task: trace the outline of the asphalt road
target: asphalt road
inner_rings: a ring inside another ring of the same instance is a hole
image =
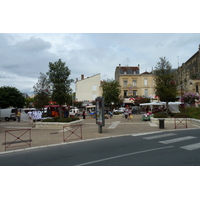
[[[176,131],[178,130],[165,131],[158,133],[150,134],[132,135],[99,139],[69,143],[65,143],[58,145],[53,145],[48,147],[38,148],[34,148],[26,150],[21,150],[11,153],[6,153],[0,154],[0,165],[3,166],[196,166],[200,166],[200,140],[199,129],[193,129],[195,130]]]

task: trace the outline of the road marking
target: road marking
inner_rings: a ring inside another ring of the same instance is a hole
[[[150,126],[155,127],[159,126],[158,125],[154,123],[150,122],[148,122]]]
[[[105,161],[119,158],[129,156],[138,154],[143,153],[155,151],[169,148],[171,148],[174,146],[166,146],[168,147],[164,147],[151,149],[141,151],[129,153],[128,154],[124,154],[120,155],[107,158],[96,160],[89,162],[79,164],[76,166],[80,166],[92,164]]]
[[[180,148],[187,150],[195,150],[200,148],[200,143],[197,143],[193,144],[181,147]]]
[[[192,136],[187,136],[185,137],[177,138],[163,141],[159,141],[160,143],[167,144],[178,142],[187,140],[197,138]]]
[[[108,128],[109,129],[115,129],[116,127],[120,122],[121,121],[116,121],[112,123]]]
[[[146,137],[142,138],[144,139],[147,139],[148,140],[160,138],[165,137],[177,135],[173,133],[169,133],[167,134],[157,135]]]

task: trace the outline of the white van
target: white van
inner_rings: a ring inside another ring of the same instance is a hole
[[[80,110],[76,108],[74,109],[70,109],[69,114],[71,116],[75,116],[76,117],[80,115]]]
[[[3,120],[7,121],[11,120],[16,121],[16,113],[17,109],[12,108],[8,108],[6,109],[0,109],[0,120],[5,119]]]

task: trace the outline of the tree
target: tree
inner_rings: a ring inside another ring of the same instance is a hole
[[[136,106],[138,106],[142,103],[150,103],[150,98],[138,97],[136,97],[134,102]]]
[[[108,80],[104,80],[102,84],[103,93],[102,95],[104,98],[105,104],[110,107],[111,110],[112,108],[112,103],[115,106],[119,104],[120,102],[119,96],[120,94],[120,90],[121,92],[120,87],[121,87],[118,81],[117,81],[110,79],[106,79]]]
[[[11,106],[14,107],[19,108],[23,108],[25,104],[25,97],[23,95],[17,88],[8,86],[2,86],[4,87],[0,87],[0,108],[7,108]]]
[[[59,60],[53,63],[51,62],[49,62],[49,71],[47,72],[48,78],[52,88],[52,100],[56,101],[60,106],[60,112],[59,110],[60,118],[62,117],[62,112],[61,108],[62,104],[64,104],[72,100],[70,95],[72,90],[71,91],[70,84],[74,81],[71,79],[69,79],[69,76],[71,72],[64,62],[60,61],[62,60],[60,58]]]
[[[40,73],[40,75],[38,79],[38,82],[33,86],[35,95],[34,100],[35,106],[36,108],[40,108],[44,109],[44,106],[48,104],[50,100],[50,86],[48,78],[46,74]]]
[[[172,68],[171,64],[167,61],[165,57],[160,57],[160,60],[155,68],[155,76],[156,74],[155,82],[156,86],[155,87],[155,92],[158,97],[159,95],[160,101],[165,101],[166,103],[166,111],[167,117],[169,112],[168,106],[168,102],[170,101],[174,101],[176,100],[177,90],[177,86],[174,80],[174,76],[171,69],[173,69]]]

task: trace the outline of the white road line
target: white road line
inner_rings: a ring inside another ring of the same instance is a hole
[[[120,122],[121,121],[116,121],[112,123],[108,128],[109,129],[115,129],[116,127]]]
[[[177,135],[173,133],[169,133],[167,134],[158,135],[146,137],[142,138],[148,140],[155,139],[165,137]]]
[[[177,138],[163,141],[159,141],[160,143],[167,144],[178,142],[187,140],[197,138],[192,136],[187,136],[185,137]]]
[[[157,127],[158,125],[154,123],[150,122],[148,122],[149,125],[153,127]]]
[[[200,148],[200,143],[196,143],[194,144],[193,144],[181,147],[180,148],[187,150],[191,150],[189,151],[194,150],[195,150]]]
[[[164,147],[151,149],[141,151],[129,153],[128,154],[124,154],[120,155],[107,158],[96,160],[93,161],[80,164],[76,165],[79,166],[80,166],[92,164],[105,161],[119,158],[133,155],[143,153],[155,151],[169,148],[171,148],[174,146],[166,146],[168,147]]]

